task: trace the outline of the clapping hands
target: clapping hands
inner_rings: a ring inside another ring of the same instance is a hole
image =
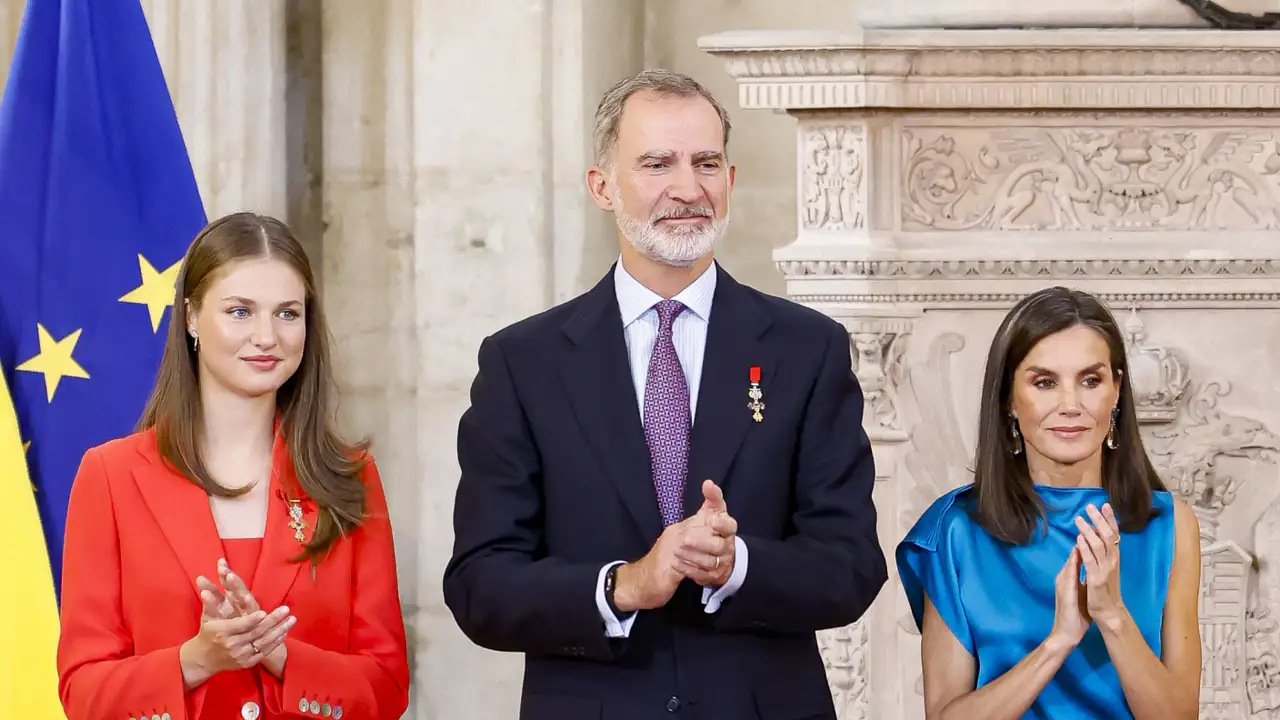
[[[722,491],[711,479],[704,481],[702,489],[704,502],[696,514],[682,523],[684,527],[675,554],[678,561],[677,570],[685,577],[704,587],[724,585],[732,573],[735,557],[736,520],[729,514]]]
[[[622,612],[661,607],[669,601],[682,581],[687,578],[704,587],[716,587],[728,581],[734,566],[737,523],[728,512],[722,490],[710,479],[703,481],[703,504],[694,515],[665,529],[651,550],[639,561],[622,566],[618,572],[618,589],[614,600]]]
[[[232,572],[225,560],[220,559],[218,565],[219,584],[201,575],[195,580],[202,603],[201,626],[197,636],[184,645],[182,656],[184,676],[189,686],[196,686],[218,672],[251,667],[259,663],[276,677],[282,673],[287,653],[284,642],[287,633],[296,623],[287,606],[282,606],[269,613],[263,611],[240,577]]]

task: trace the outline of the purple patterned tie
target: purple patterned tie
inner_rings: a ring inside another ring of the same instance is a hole
[[[675,300],[664,300],[656,305],[659,318],[659,330],[649,365],[644,397],[644,430],[651,457],[652,474],[660,510],[665,527],[678,522],[683,514],[683,497],[686,479],[690,439],[691,417],[688,386],[672,340],[673,321],[686,307]]]

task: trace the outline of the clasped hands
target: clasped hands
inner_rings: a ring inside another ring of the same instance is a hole
[[[1075,517],[1075,524],[1079,532],[1074,546],[1056,581],[1056,613],[1052,634],[1074,647],[1081,640],[1091,624],[1096,621],[1103,630],[1115,630],[1128,616],[1121,595],[1119,574],[1120,558],[1120,532],[1115,514],[1107,502],[1100,510],[1091,504],[1086,507],[1089,522],[1082,517]],[[1085,581],[1080,583],[1080,565],[1085,567]]]
[[[184,677],[188,685],[194,687],[221,671],[247,668],[259,664],[278,677],[282,674],[287,652],[284,642],[287,632],[297,623],[286,605],[267,613],[261,608],[240,577],[234,573],[223,558],[218,561],[219,585],[201,575],[195,581],[202,603],[202,612],[199,634],[183,645],[180,653]]]
[[[697,513],[684,520],[666,527],[651,550],[641,560],[621,566],[618,571],[614,601],[621,612],[662,607],[669,601],[682,581],[688,579],[704,587],[717,587],[726,584],[734,569],[737,521],[729,514],[722,491],[711,479],[703,481],[702,490],[704,501]]]

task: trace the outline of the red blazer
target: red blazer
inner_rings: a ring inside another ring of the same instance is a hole
[[[223,552],[205,491],[162,463],[153,431],[144,431],[89,450],[84,457],[70,495],[64,550],[58,667],[61,699],[69,720],[124,720],[128,718],[176,720],[311,718],[398,720],[407,708],[409,680],[405,632],[399,601],[392,535],[382,483],[371,459],[362,476],[367,492],[365,524],[337,542],[312,575],[309,561],[289,562],[302,548],[289,524],[287,495],[301,499],[308,540],[315,525],[317,506],[301,492],[282,442],[276,442],[262,553],[249,587],[265,612],[287,603],[297,621],[286,638],[287,658],[281,681],[260,667],[220,673],[189,693],[184,688],[179,660],[179,645],[198,634],[201,606],[194,581],[201,574],[217,583],[216,562]]]

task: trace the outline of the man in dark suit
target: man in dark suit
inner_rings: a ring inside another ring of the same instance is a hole
[[[740,285],[713,261],[713,249],[727,223],[735,169],[727,162],[728,115],[701,85],[675,72],[647,71],[616,85],[603,99],[596,113],[596,160],[586,177],[595,204],[618,218],[621,258],[594,290],[501,331],[482,342],[470,406],[460,422],[458,450],[462,473],[454,513],[455,548],[444,577],[445,600],[464,633],[481,647],[527,654],[520,717],[525,720],[638,720],[672,716],[710,720],[794,720],[836,717],[814,631],[851,624],[865,612],[888,577],[872,500],[874,473],[870,443],[861,425],[864,398],[853,374],[847,334],[839,324],[812,310]]]

